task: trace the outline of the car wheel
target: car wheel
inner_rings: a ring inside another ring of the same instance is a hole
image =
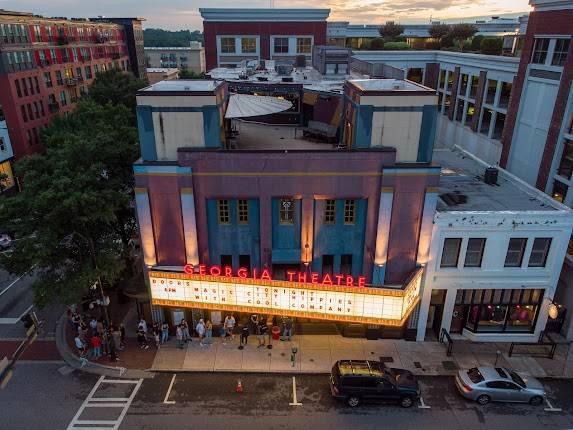
[[[360,404],[360,398],[355,396],[350,396],[352,397],[347,398],[347,402],[348,406],[352,407],[356,407],[357,406]]]
[[[476,400],[480,405],[484,405],[488,404],[491,400],[491,398],[487,395],[483,394],[479,396],[478,396]]]
[[[533,396],[529,401],[530,404],[534,406],[538,406],[542,404],[543,402],[543,397],[539,396]]]
[[[401,407],[406,408],[408,408],[412,406],[414,402],[415,401],[411,398],[413,397],[406,396],[406,397],[401,398],[400,403]]]

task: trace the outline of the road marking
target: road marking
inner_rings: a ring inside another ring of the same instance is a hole
[[[174,373],[170,383],[163,402],[165,404],[174,404],[177,402],[169,400],[168,399],[173,386],[176,376]]]
[[[549,406],[548,408],[544,408],[545,411],[556,412],[560,412],[563,410],[560,408],[556,408],[551,404],[547,398],[545,400],[548,406]]]
[[[95,430],[100,429],[117,430],[121,424],[131,404],[143,382],[143,379],[133,380],[122,380],[114,379],[106,380],[103,374],[98,380],[80,407],[67,428],[67,430],[93,429]],[[93,397],[100,386],[105,383],[112,384],[133,384],[134,388],[129,397],[121,398],[115,398]],[[123,408],[117,419],[113,420],[83,420],[79,419],[86,408]]]
[[[420,406],[419,404],[418,408],[425,409],[431,409],[431,406],[425,404],[423,397],[420,396],[419,400],[420,402]]]
[[[19,317],[15,318],[0,318],[0,325],[12,325],[21,322],[21,318],[33,309],[34,305],[30,305]]]
[[[28,274],[32,269],[31,267],[30,269],[21,275],[15,280],[11,283],[5,288],[1,291],[0,292],[0,296],[1,296],[6,292],[13,286],[22,278]]]
[[[293,402],[289,403],[290,406],[300,406],[303,404],[297,401],[296,385],[296,381],[294,375],[292,378],[293,396]]]

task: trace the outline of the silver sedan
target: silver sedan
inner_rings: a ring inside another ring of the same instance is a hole
[[[546,397],[546,393],[542,384],[536,379],[516,372],[506,368],[496,367],[478,367],[459,371],[455,379],[457,388],[461,395],[478,403],[484,405],[491,401],[512,402],[520,402],[529,403],[533,405],[541,405]]]

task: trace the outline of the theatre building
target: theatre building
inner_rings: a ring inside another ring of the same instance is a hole
[[[162,81],[137,92],[137,112],[142,158],[134,165],[137,211],[154,320],[176,323],[184,316],[188,319],[209,318],[217,325],[227,313],[233,313],[239,324],[254,312],[273,318],[289,314],[300,327],[329,326],[341,333],[388,337],[415,336],[421,282],[429,253],[440,168],[431,164],[434,137],[437,97],[434,91],[414,83],[389,79],[350,80],[341,85],[340,140],[324,144],[304,138],[298,125],[266,125],[261,120],[267,112],[271,118],[277,104],[287,109],[292,103],[282,98],[231,93],[227,81]],[[248,122],[248,115],[257,116],[257,122]],[[239,110],[236,97],[241,96]]]

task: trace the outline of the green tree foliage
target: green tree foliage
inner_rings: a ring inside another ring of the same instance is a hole
[[[482,35],[477,35],[472,38],[470,48],[473,51],[479,51],[480,49],[481,43],[484,38],[484,36]]]
[[[384,50],[409,50],[410,48],[409,44],[405,42],[386,42],[384,46]]]
[[[402,25],[390,21],[384,25],[379,28],[379,34],[387,41],[392,41],[403,33],[404,29]]]
[[[482,40],[480,45],[480,49],[481,53],[489,55],[501,55],[503,47],[503,42],[502,38],[487,37]]]
[[[370,41],[370,49],[373,50],[383,50],[384,48],[384,39],[380,37],[381,38],[375,38]]]
[[[191,71],[189,71],[184,69],[180,71],[179,76],[180,79],[205,79],[205,74],[204,72],[198,73]]]
[[[450,26],[446,24],[433,23],[430,27],[429,26],[428,32],[430,36],[431,37],[439,40],[441,38],[450,32]]]
[[[449,48],[454,46],[454,39],[452,34],[450,33],[447,34],[441,37],[440,42],[441,49],[442,48]]]
[[[98,73],[94,81],[89,88],[88,98],[101,105],[105,105],[109,103],[113,105],[123,105],[129,108],[132,116],[129,122],[135,126],[136,95],[136,91],[148,85],[147,81],[135,78],[132,74],[113,69],[104,72]]]
[[[468,39],[475,35],[477,31],[477,27],[472,24],[463,23],[455,24],[451,26],[450,34],[452,37],[458,44],[460,51],[463,50],[464,42]]]
[[[20,240],[13,242],[12,256],[0,255],[0,266],[11,273],[21,273],[34,265],[40,274],[34,286],[36,302],[40,307],[52,302],[75,303],[99,277],[111,283],[119,277],[124,267],[130,238],[135,230],[135,220],[133,214],[133,183],[132,164],[139,156],[137,129],[130,124],[131,111],[123,105],[99,105],[91,101],[82,101],[72,113],[56,119],[42,134],[45,151],[20,160],[15,167],[16,174],[24,177],[24,186],[20,193],[4,199],[0,217],[0,231],[12,231]]]
[[[169,31],[161,29],[155,29],[152,28],[144,30],[144,45],[147,47],[182,47],[189,46],[190,42],[193,41],[203,42],[203,35],[199,30],[193,31],[186,30],[174,31]]]

